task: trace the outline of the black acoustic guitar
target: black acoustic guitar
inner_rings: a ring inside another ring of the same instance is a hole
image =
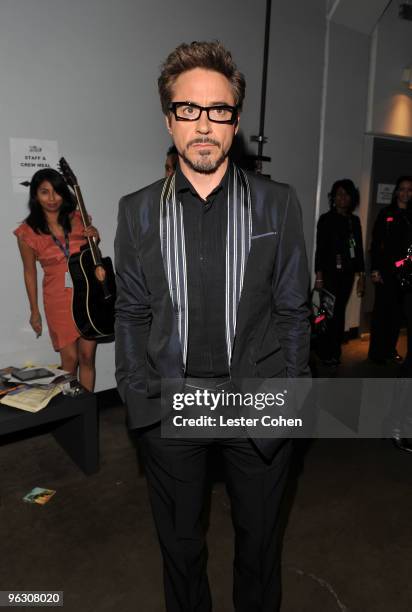
[[[72,313],[74,321],[82,337],[91,340],[96,340],[102,338],[110,339],[114,334],[115,277],[112,263],[109,257],[102,258],[94,238],[87,238],[87,242],[79,252],[69,256],[68,265],[73,285]],[[74,193],[84,226],[89,226],[88,217],[79,185],[76,177],[69,166],[66,160],[62,157],[59,161],[60,170],[65,180]]]

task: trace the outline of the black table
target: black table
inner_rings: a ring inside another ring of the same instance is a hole
[[[95,394],[86,392],[79,396],[74,398],[60,394],[52,399],[48,406],[36,413],[32,413],[0,404],[0,436],[21,432],[49,424],[55,438],[75,463],[87,474],[91,474],[97,472],[99,468],[99,449],[97,403]]]

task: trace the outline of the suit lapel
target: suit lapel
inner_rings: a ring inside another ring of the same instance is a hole
[[[236,329],[237,312],[242,292],[246,266],[251,245],[252,227],[252,217],[250,187],[246,174],[231,163],[229,167],[227,198],[227,226],[225,266],[226,270],[225,305],[225,320],[228,363],[230,365]],[[164,267],[174,311],[177,321],[184,367],[186,367],[188,332],[188,309],[185,237],[182,204],[176,198],[175,175],[165,181],[160,200],[160,231],[161,249]]]
[[[160,201],[160,235],[162,256],[174,312],[176,316],[184,366],[186,366],[188,329],[188,309],[187,286],[186,253],[182,203],[176,200],[175,181],[175,174],[164,183]]]
[[[252,227],[252,219],[250,189],[246,174],[231,163],[229,171],[227,211],[226,266],[226,338],[228,361],[230,366],[236,329],[237,313],[243,286],[245,271],[251,245]]]

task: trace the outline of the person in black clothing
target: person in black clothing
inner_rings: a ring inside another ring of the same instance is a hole
[[[233,609],[237,612],[277,612],[281,607],[281,539],[283,524],[281,506],[286,487],[292,447],[290,440],[228,434],[224,436],[197,437],[194,428],[170,438],[162,435],[161,420],[172,417],[175,408],[161,384],[171,380],[183,394],[229,393],[249,379],[269,385],[271,379],[308,377],[310,332],[308,300],[309,279],[300,208],[293,188],[241,170],[227,156],[238,128],[245,89],[244,78],[235,65],[230,52],[216,41],[181,43],[166,59],[158,82],[163,114],[178,152],[178,164],[174,175],[121,198],[115,245],[117,290],[116,313],[116,376],[120,394],[127,407],[129,428],[136,429],[164,564],[165,609],[169,612],[211,612],[212,603],[207,574],[207,551],[202,519],[207,487],[207,458],[213,447],[219,447],[229,496],[235,533],[233,573]]]
[[[357,288],[357,293],[359,297],[363,296],[365,283],[364,258],[362,240],[362,232],[359,218],[352,213],[359,202],[359,191],[350,179],[342,179],[335,182],[329,194],[330,211],[320,216],[317,227],[317,239],[315,259],[315,270],[316,274],[315,289],[326,289],[335,296],[334,316],[329,319],[325,333],[318,339],[317,350],[319,356],[325,365],[336,365],[340,364],[341,346],[343,341],[345,321],[345,311],[353,286],[355,275],[358,275]]]
[[[375,299],[371,325],[371,334],[369,352],[369,358],[377,363],[383,364],[390,360],[401,363],[401,359],[396,350],[396,346],[399,334],[403,310],[406,317],[408,332],[408,351],[407,360],[412,361],[412,292],[403,290],[398,280],[396,263],[406,257],[408,249],[412,244],[412,176],[402,176],[397,181],[392,197],[391,204],[380,211],[375,222],[372,235],[371,252],[371,279],[375,285]]]

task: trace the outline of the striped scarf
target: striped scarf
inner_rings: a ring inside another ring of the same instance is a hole
[[[251,243],[252,229],[251,197],[249,184],[246,174],[231,162],[229,169],[227,200],[227,216],[225,306],[226,341],[228,361],[230,365],[235,335],[237,311],[243,285],[245,270]],[[188,335],[188,302],[185,239],[182,203],[176,199],[175,174],[165,180],[160,200],[160,235],[162,255],[171,298],[177,322],[179,337],[181,343],[184,367],[186,367]]]

